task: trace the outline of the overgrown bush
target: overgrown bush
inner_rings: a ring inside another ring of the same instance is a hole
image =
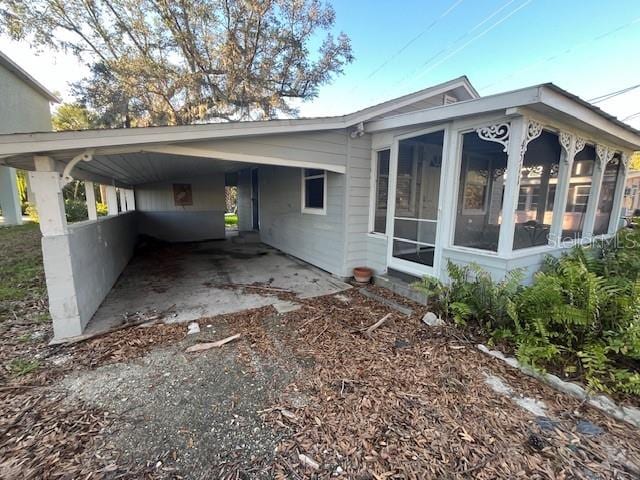
[[[477,325],[488,331],[494,331],[509,327],[516,319],[516,307],[514,300],[519,289],[523,276],[521,270],[515,270],[509,273],[504,280],[495,283],[489,274],[473,263],[467,266],[460,266],[448,261],[448,269],[449,283],[445,284],[431,277],[424,278],[416,287],[428,295],[434,308],[439,315],[452,319],[460,326],[464,326],[470,323]]]
[[[67,222],[76,222],[86,220],[88,219],[87,206],[85,201],[81,200],[77,200],[65,199],[64,203]]]
[[[66,218],[68,222],[75,222],[85,220],[88,218],[87,206],[85,200],[72,200],[68,199],[64,201],[65,207]],[[26,213],[32,221],[38,223],[39,219],[38,213],[35,205],[27,202]],[[97,202],[96,204],[97,216],[106,216],[108,213],[107,205],[103,203]]]
[[[476,266],[462,267],[449,263],[448,270],[451,282],[447,285],[432,279],[425,279],[416,287],[430,295],[433,308],[440,314],[453,320],[459,325],[469,325],[481,329],[494,340],[511,342],[520,360],[538,368],[558,370],[567,375],[582,377],[592,390],[610,392],[614,391],[640,395],[640,230],[623,230],[613,240],[588,248],[578,247],[558,259],[549,257],[529,287],[520,287],[522,272],[512,272],[502,282],[494,282],[488,274]]]

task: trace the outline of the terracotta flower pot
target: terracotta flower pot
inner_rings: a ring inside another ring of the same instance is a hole
[[[357,267],[353,269],[353,273],[355,281],[359,283],[369,283],[374,272],[370,268],[364,267]]]

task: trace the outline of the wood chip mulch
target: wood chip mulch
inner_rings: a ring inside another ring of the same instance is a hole
[[[459,331],[426,327],[419,321],[425,308],[412,303],[415,313],[411,319],[361,294],[355,289],[347,294],[349,301],[343,302],[332,296],[306,300],[304,309],[284,315],[287,333],[273,339],[259,322],[236,325],[256,348],[268,354],[283,356],[288,349],[294,357],[312,359],[314,367],[301,372],[273,408],[264,413],[265,420],[287,435],[278,448],[276,461],[271,467],[274,478],[327,478],[338,474],[357,479],[492,478],[581,479],[640,478],[640,446],[638,432],[483,355]],[[525,395],[541,399],[547,405],[550,422],[541,422],[507,397],[497,394],[485,384],[483,372],[501,376],[513,389]],[[601,427],[605,432],[594,437],[579,433],[576,426],[583,419]],[[390,312],[392,317],[368,336],[365,329]],[[289,399],[301,396],[307,398],[303,407]],[[376,289],[377,293],[393,297],[390,293]]]

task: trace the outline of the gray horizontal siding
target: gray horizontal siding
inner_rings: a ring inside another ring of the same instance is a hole
[[[313,163],[313,162],[344,166],[346,162],[345,150],[346,146],[346,136],[343,130],[336,131],[300,133],[295,133],[284,135],[273,135],[257,136],[239,139],[221,140],[191,143],[185,145],[190,147],[208,150],[271,157],[288,160]]]
[[[345,270],[350,273],[354,267],[364,265],[374,269],[378,273],[386,270],[386,240],[372,237],[368,234],[370,205],[371,157],[371,138],[368,134],[359,138],[351,139],[349,143],[350,153],[347,167],[348,179],[347,177],[348,186],[346,194],[347,211],[345,217],[346,246],[345,261]]]
[[[259,167],[260,189],[260,235],[263,242],[339,276],[344,276],[344,213],[345,175],[327,172],[327,215],[303,214],[301,202],[301,169],[282,167]]]

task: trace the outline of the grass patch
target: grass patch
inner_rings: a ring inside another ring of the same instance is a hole
[[[22,376],[26,375],[35,371],[40,367],[40,363],[36,360],[28,360],[17,358],[9,362],[8,368],[11,374],[15,376]]]
[[[228,214],[225,214],[225,225],[228,226],[236,226],[238,223],[238,218],[237,214],[230,213],[226,213]]]
[[[0,318],[4,312],[12,311],[19,315],[25,306],[41,303],[45,293],[44,271],[42,262],[41,237],[39,226],[33,223],[23,225],[0,227],[0,287]]]

